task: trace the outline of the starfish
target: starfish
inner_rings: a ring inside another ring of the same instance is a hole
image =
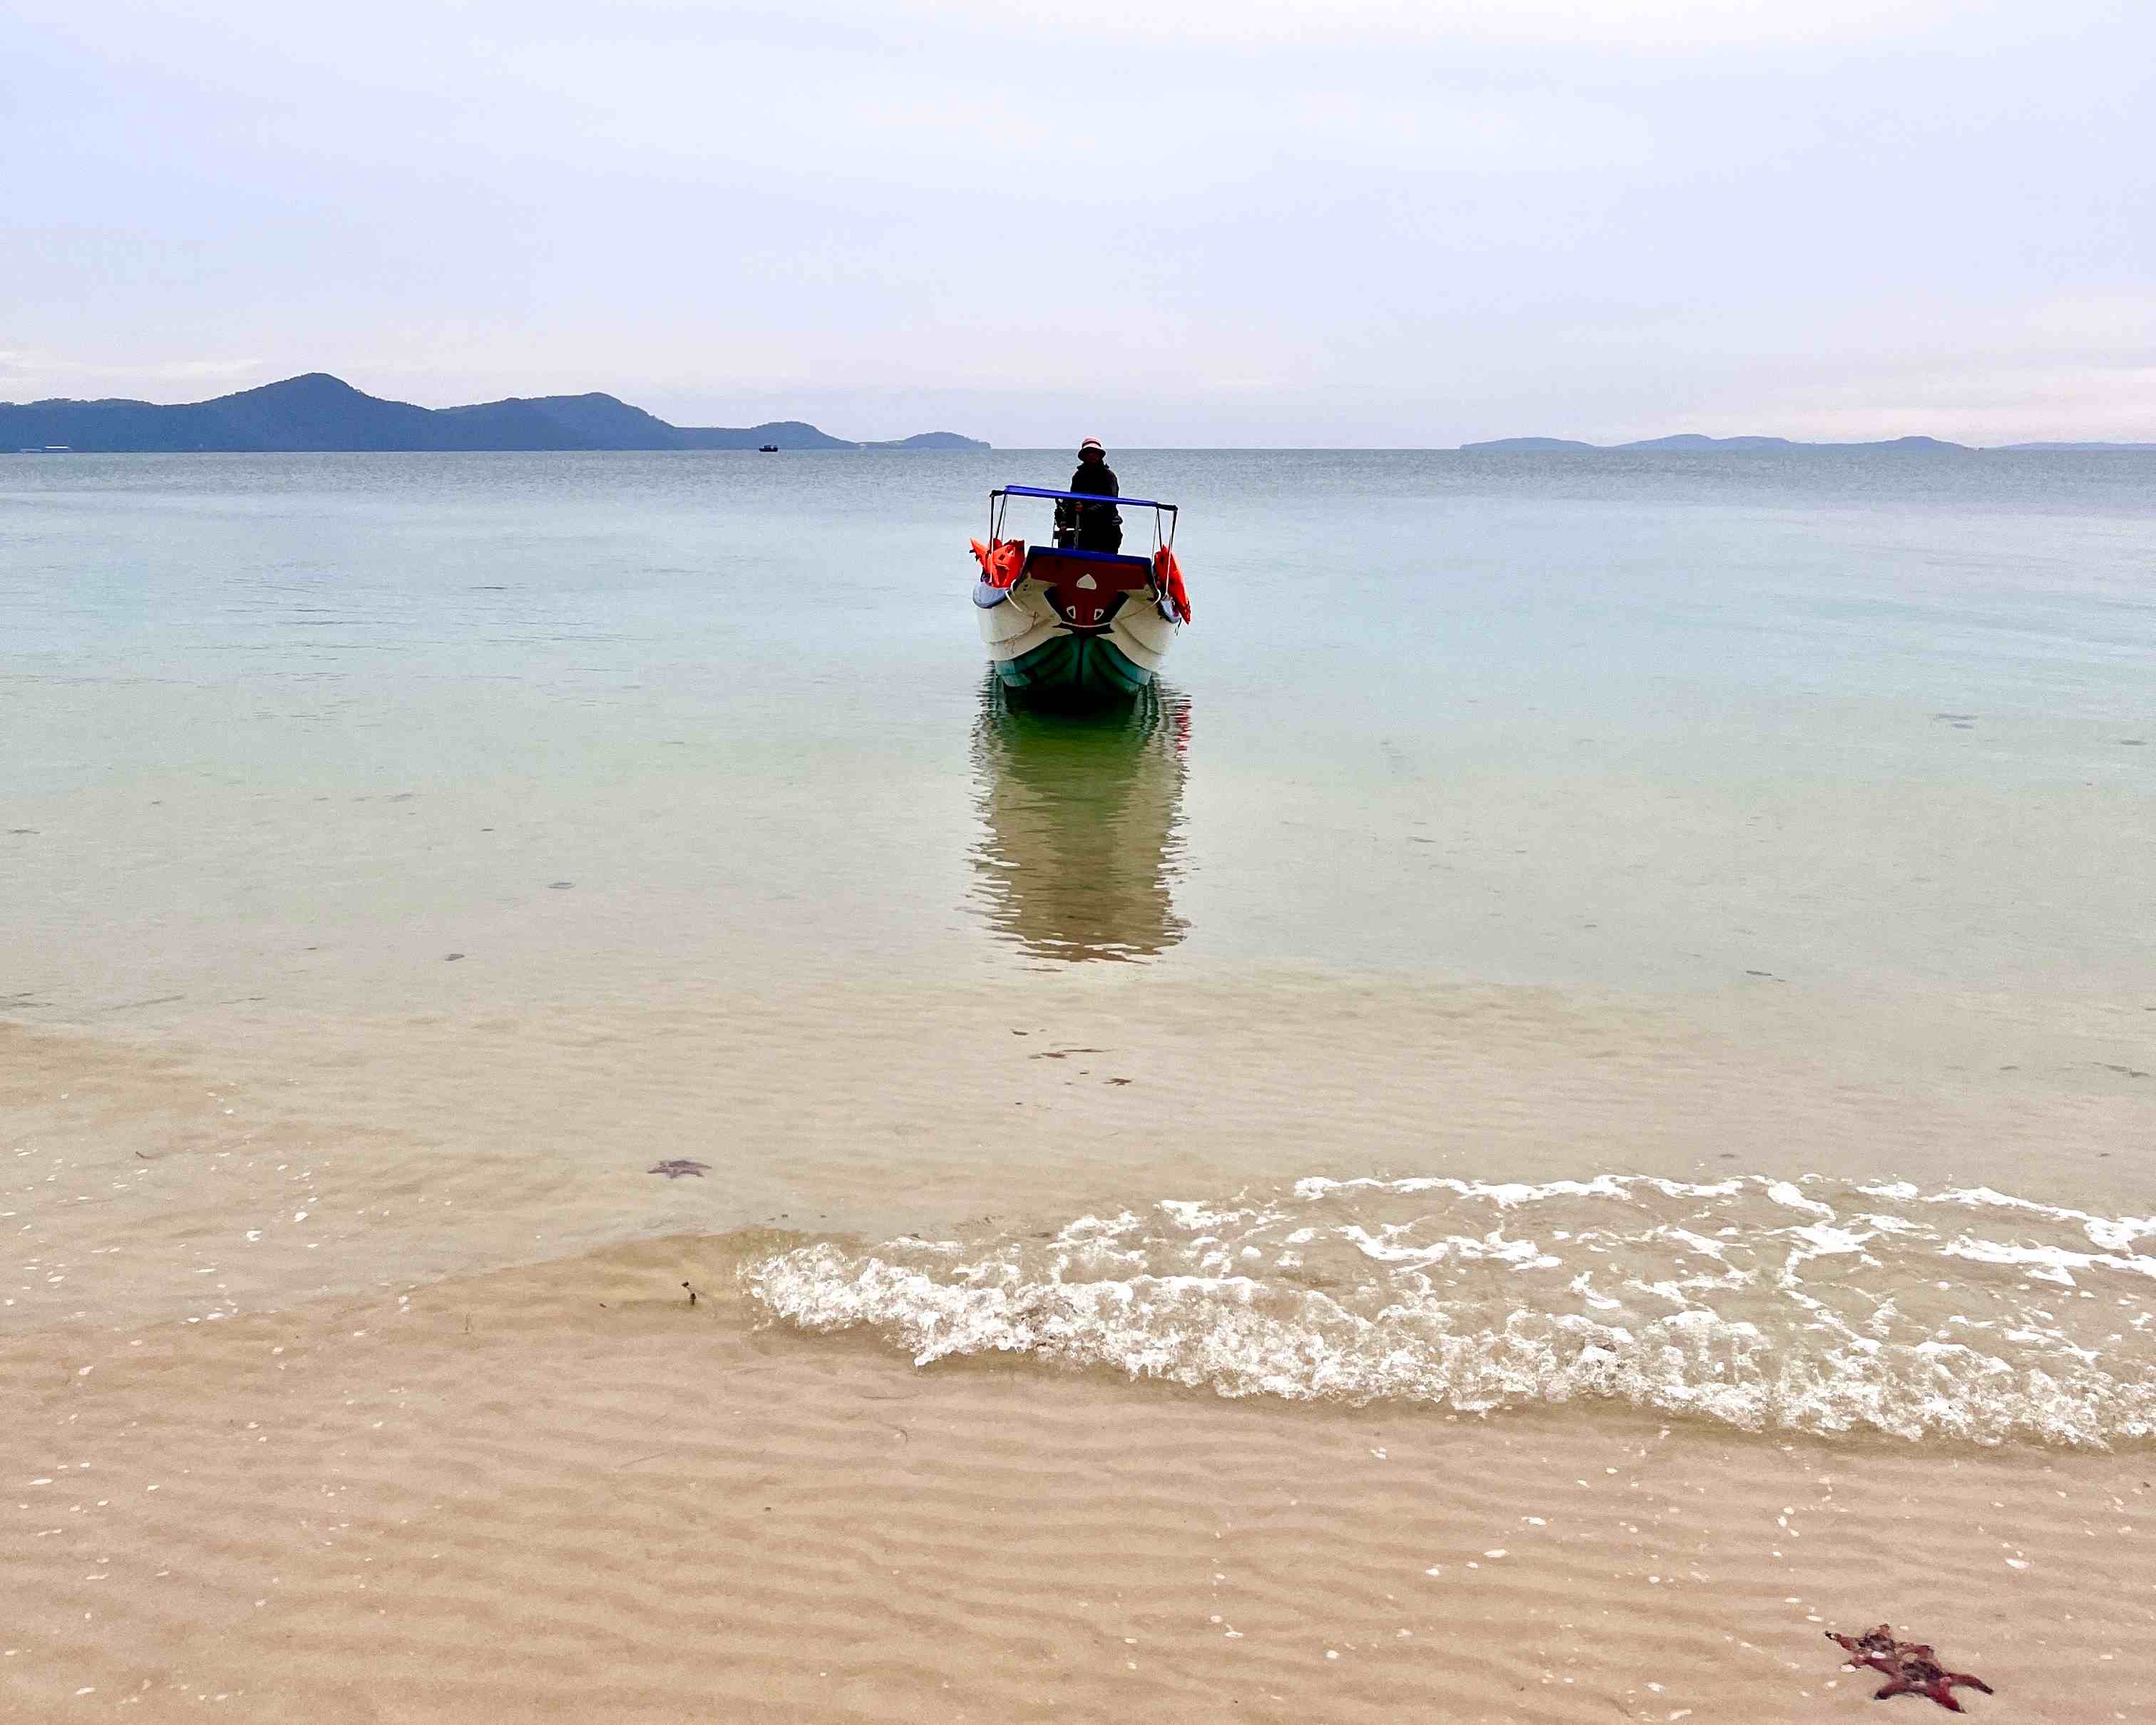
[[[1846,1669],[1871,1668],[1890,1680],[1875,1695],[1874,1699],[1884,1699],[1904,1693],[1922,1694],[1949,1711],[1964,1711],[1950,1692],[1955,1686],[1970,1687],[1988,1695],[1994,1693],[1989,1685],[1970,1674],[1947,1671],[1936,1661],[1931,1645],[1897,1640],[1892,1635],[1891,1625],[1881,1624],[1858,1638],[1829,1631],[1826,1637],[1840,1645],[1849,1655]]]
[[[670,1180],[686,1176],[702,1177],[710,1165],[697,1161],[675,1158],[663,1161],[646,1171],[649,1173],[664,1175]]]

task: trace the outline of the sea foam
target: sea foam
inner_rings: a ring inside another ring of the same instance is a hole
[[[2102,1216],[1975,1189],[1926,1193],[1907,1184],[1734,1178],[1706,1183],[1604,1174],[1540,1183],[1313,1178],[1221,1200],[1163,1199],[1140,1209],[1077,1218],[1049,1235],[896,1240],[862,1250],[824,1242],[758,1260],[746,1272],[752,1295],[778,1317],[814,1332],[864,1327],[891,1337],[921,1363],[1000,1351],[1247,1396],[1429,1403],[1465,1412],[1597,1399],[1746,1428],[2111,1446],[2156,1437],[2156,1258],[2135,1249],[2156,1231],[2156,1219]]]

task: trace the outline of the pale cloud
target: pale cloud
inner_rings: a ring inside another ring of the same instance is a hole
[[[1846,383],[1787,392],[1772,410],[1784,434],[1829,440],[1856,440],[1914,434],[1939,434],[1943,425],[1957,440],[1980,444],[2046,440],[2156,441],[2148,403],[2156,388],[2156,367],[2017,365],[1970,372],[1950,367],[1883,382],[1868,379],[1861,392]],[[1743,416],[1724,410],[1698,429],[1728,433]]]
[[[2074,350],[2120,356],[2127,363],[2156,363],[2156,292],[2073,295],[2048,300],[2032,308],[2026,321],[2029,333],[2047,342]]]
[[[58,395],[122,383],[154,391],[157,386],[213,385],[241,387],[259,380],[264,362],[258,357],[169,357],[127,363],[103,362],[29,350],[0,350],[0,387],[33,388],[38,395]]]
[[[799,0],[785,8],[679,0],[388,0],[341,11],[226,0],[13,0],[0,28],[13,110],[0,189],[0,393],[186,395],[316,368],[429,403],[556,389],[610,388],[681,423],[739,423],[798,411],[863,437],[944,424],[1007,443],[1063,442],[1075,418],[1123,442],[1435,444],[1522,430],[1605,437],[1673,429],[2005,435],[2074,435],[2071,418],[2156,438],[2145,373],[2156,285],[2156,190],[2145,139],[2156,96],[2156,8],[2110,0]]]
[[[504,52],[503,69],[575,117],[560,143],[564,153],[607,146],[739,169],[963,194],[982,191],[985,177],[1014,200],[1045,197],[1094,208],[1215,192],[1287,165],[1328,171],[1460,172],[1499,177],[1639,165],[1652,153],[1650,128],[1641,115],[1620,104],[1562,90],[1458,91],[1430,83],[1327,80],[1322,67],[1289,88],[1221,76],[1180,79],[1173,90],[1099,76],[984,81],[974,68],[936,62],[912,67],[898,80],[883,58],[758,44],[695,47],[619,44],[534,44]]]
[[[1341,45],[1545,47],[1696,51],[1825,46],[1903,39],[1936,28],[1956,17],[1979,18],[1998,8],[1947,0],[1819,0],[1803,5],[1784,0],[1110,0],[1077,8],[1063,0],[961,0],[934,8],[946,18],[958,14],[983,29],[1039,37],[1096,36],[1128,44],[1284,46],[1302,50]]]
[[[296,8],[274,0],[13,0],[19,17],[109,47],[210,45],[214,60],[249,52],[378,78],[392,69],[416,88],[431,81],[462,47],[498,48],[521,42],[689,44],[716,40],[815,42],[834,49],[974,42],[990,50],[1023,44],[1177,51],[1280,50],[1300,55],[1346,49],[1551,49],[1671,55],[1787,53],[1904,44],[1950,32],[1973,49],[2058,32],[2118,8],[2107,3],[2032,6],[2021,0],[795,0],[783,11],[745,0],[377,0],[362,9]]]

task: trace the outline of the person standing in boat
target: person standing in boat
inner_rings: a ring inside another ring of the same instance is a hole
[[[1111,552],[1119,552],[1123,532],[1120,511],[1111,503],[1064,501],[1057,505],[1058,544],[1075,544],[1078,549]],[[1106,463],[1104,448],[1097,438],[1086,438],[1079,447],[1079,464],[1067,490],[1112,499],[1120,495],[1119,480]]]

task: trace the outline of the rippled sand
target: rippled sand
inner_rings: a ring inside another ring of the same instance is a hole
[[[1974,1186],[2038,1192],[2119,1226],[2150,1209],[2123,1157],[2150,1140],[2148,1086],[2131,1076],[2140,1004],[1959,999],[1922,1012],[1833,1012],[1769,994],[1692,1007],[1599,1003],[1547,992],[1281,977],[1180,982],[1116,966],[976,988],[885,991],[836,982],[663,1006],[383,1015],[198,1014],[111,1030],[0,1029],[0,1714],[31,1720],[138,1698],[144,1717],[583,1719],[1868,1718],[1870,1679],[1840,1671],[1825,1628],[1859,1630],[1883,1618],[1999,1692],[1971,1714],[2087,1722],[2146,1717],[2156,1610],[2145,1441],[2112,1433],[2112,1447],[1741,1429],[1588,1391],[1486,1412],[1381,1395],[1358,1407],[1183,1387],[1049,1354],[953,1356],[921,1368],[876,1326],[816,1336],[752,1296],[788,1254],[821,1250],[857,1265],[901,1236],[1026,1256],[1081,1217],[1134,1216],[1173,1241],[1163,1201],[1358,1206],[1329,1214],[1333,1283],[1396,1273],[1343,1231],[1460,1271],[1446,1298],[1502,1296],[1475,1255],[1430,1256],[1444,1243],[1533,1235],[1549,1255],[1599,1224],[1635,1249],[1704,1204],[1763,1232],[1824,1224],[1803,1204],[2136,1257],[2139,1236],[2094,1240],[2082,1223],[1926,1199]],[[2017,1275],[1995,1289],[2017,1312],[2046,1305],[2066,1346],[2087,1347],[2097,1294],[2138,1271],[2066,1265],[2072,1289]],[[1551,1218],[1481,1211],[1498,1175],[1573,1183],[1555,1245]],[[1652,1215],[1611,1230],[1597,1176],[1650,1177]],[[1884,1271],[1829,1286],[1834,1266],[1810,1266],[1860,1334]],[[1271,1272],[1309,1214],[1241,1224]],[[670,1182],[644,1171],[665,1157],[711,1164]]]
[[[2147,1717],[2151,1599],[2146,1459],[1742,1438],[1594,1408],[1479,1420],[1394,1406],[1350,1412],[1251,1403],[1014,1367],[914,1368],[880,1349],[752,1327],[726,1283],[751,1242],[675,1240],[195,1327],[173,1323],[8,1350],[8,1717],[49,1719],[139,1697],[149,1718],[215,1699],[225,1717],[266,1720],[1014,1718],[1561,1720],[1863,1717],[1871,1681],[1843,1671],[1821,1632],[1892,1619],[1994,1686],[2000,1717],[2066,1722]],[[690,1307],[680,1282],[718,1290]]]

